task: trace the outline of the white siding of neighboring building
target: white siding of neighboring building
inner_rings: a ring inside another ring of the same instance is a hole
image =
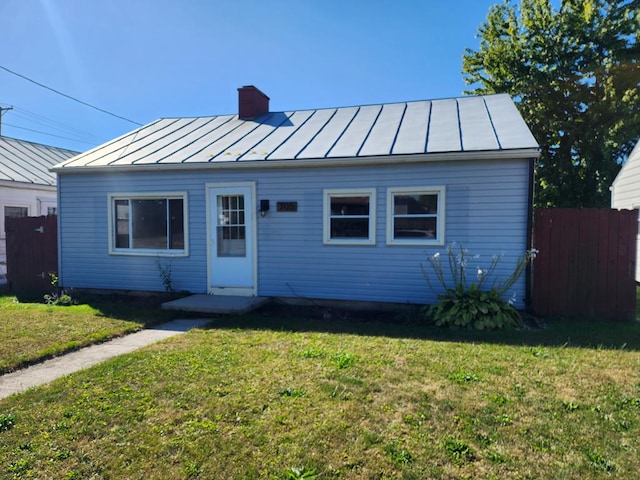
[[[0,274],[5,273],[6,255],[5,207],[28,207],[28,216],[34,216],[47,215],[49,207],[55,208],[57,203],[55,186],[51,186],[24,184],[13,182],[0,182]]]
[[[631,153],[629,157],[618,174],[611,187],[611,207],[617,209],[635,209],[640,211],[640,140]],[[637,244],[636,281],[640,283],[640,227],[637,239]],[[640,215],[639,217],[639,228],[640,226]]]
[[[504,259],[495,273],[506,276],[511,272],[516,260],[527,248],[529,160],[464,160],[387,165],[338,167],[184,170],[137,172],[84,172],[59,175],[60,279],[65,287],[160,291],[163,287],[155,257],[108,255],[108,234],[107,195],[120,192],[188,192],[188,214],[189,256],[171,259],[173,288],[202,294],[207,291],[207,248],[205,184],[215,182],[256,182],[257,201],[268,198],[273,206],[266,216],[257,218],[258,295],[264,296],[416,303],[431,303],[437,298],[424,281],[422,265],[437,251],[445,253],[447,244],[456,241],[481,257],[468,267],[473,277],[478,267],[487,267],[493,254],[504,253]],[[387,187],[446,186],[446,214],[445,247],[386,245],[386,203]],[[377,205],[375,246],[323,245],[323,189],[343,189],[347,188],[375,188]],[[275,204],[279,202],[297,202],[297,212],[276,212]],[[518,306],[523,306],[525,283],[522,278],[515,288]]]

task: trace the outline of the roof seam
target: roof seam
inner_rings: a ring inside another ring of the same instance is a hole
[[[31,160],[32,158],[29,151],[24,152],[25,145],[8,145],[6,144],[1,146],[11,157],[5,155],[4,157],[7,161],[11,161],[11,165],[6,166],[16,175],[24,179],[28,179],[28,183],[35,183],[34,178],[50,183],[51,181],[51,176],[48,171],[48,169],[54,165],[42,166],[38,161],[38,164],[46,169],[46,172],[39,169],[35,171],[30,171],[26,166],[31,166],[28,160],[22,160],[22,156],[25,156]],[[12,156],[14,160],[10,160]]]
[[[325,128],[331,121],[337,113],[338,109],[336,108],[329,118],[325,122],[322,126],[307,142],[292,158],[297,159],[302,153],[316,138]],[[322,110],[318,108],[314,113],[320,110]]]
[[[196,121],[196,118],[187,123],[178,127],[178,128],[169,132],[165,132],[154,142],[158,142],[174,134],[187,127]],[[148,144],[141,146],[135,150],[129,152],[125,155],[119,156],[117,160],[113,160],[115,162],[119,161],[126,156],[130,155],[139,151],[150,145]],[[151,152],[145,155],[145,157],[150,155],[162,149],[164,147],[160,146]],[[142,159],[141,157],[140,159],[134,160],[130,163],[134,164]],[[154,133],[164,130],[163,128]],[[173,143],[172,141],[168,144]]]
[[[171,152],[166,154],[156,161],[157,165],[161,163],[170,156],[194,143],[194,142],[207,135],[207,131],[201,135],[185,145],[177,149],[175,149]],[[212,116],[207,122],[182,136],[169,144],[166,145],[160,149],[158,151],[162,149],[162,148],[166,148],[181,139],[184,138],[190,134],[207,125],[216,118]],[[215,131],[218,127],[216,127],[211,131]],[[223,122],[220,126],[224,124]]]
[[[356,152],[355,156],[360,156],[360,152],[361,152],[376,124],[384,108],[384,105],[380,105],[379,108],[378,112],[367,133],[362,141],[361,145],[360,146]]]
[[[208,144],[182,160],[180,163],[185,164],[187,160],[201,153],[206,149],[210,147],[214,144],[227,136],[245,124],[239,121],[237,126],[234,127],[230,130],[224,134]],[[232,121],[237,117],[231,116],[228,121],[221,125],[220,126],[226,125]],[[207,163],[211,162],[207,159]],[[218,154],[222,152],[221,150]]]
[[[276,128],[272,128],[270,132],[268,133],[262,138],[252,145],[246,150],[238,155],[236,160],[240,160],[248,153],[252,150],[261,142],[268,138],[272,133],[276,131],[277,126]],[[242,139],[247,137],[257,129],[266,124],[260,122],[260,125],[249,132],[241,138],[227,147],[228,148],[238,143]],[[290,118],[285,115],[285,119],[281,121],[278,125],[279,127]],[[279,112],[271,112],[264,120],[271,118],[275,114]]]
[[[324,157],[322,158],[327,158],[333,149],[340,140],[351,125],[360,112],[361,111],[361,107],[357,107],[355,114],[353,116],[344,128],[342,132],[338,136],[331,146],[325,153]]]
[[[113,144],[130,136],[135,132],[147,128],[149,128],[154,125],[160,121],[160,119],[157,120],[149,124],[132,131],[126,133],[114,139],[96,147],[85,152],[80,153],[68,159],[69,160],[73,160],[75,161],[90,155],[106,148]],[[62,163],[68,163],[67,161]]]
[[[265,156],[264,160],[269,160],[269,158],[277,152],[277,150],[297,132],[314,116],[317,110],[315,110],[294,130],[284,139],[270,153]],[[290,120],[298,111],[294,111],[289,118]]]
[[[188,131],[177,138],[155,150],[145,156],[150,156],[166,148],[170,150],[172,148],[171,146],[180,140],[202,128],[210,123],[213,120],[211,119],[207,121],[207,122]],[[187,147],[199,139],[207,135],[206,132],[199,137],[195,139],[191,142],[162,156],[154,162],[147,162],[150,163],[154,163],[159,164],[165,159],[179,151]],[[179,127],[178,131],[179,130],[187,127],[193,123],[198,119],[196,118],[188,123]],[[171,133],[175,133],[176,129]],[[215,131],[215,129],[211,131]]]
[[[220,128],[226,125],[233,120],[234,116],[228,116],[226,120],[212,130],[208,132],[206,132],[202,135],[195,139],[187,145],[184,146],[183,149],[188,147],[191,145],[213,133]],[[214,143],[225,136],[223,135],[210,142],[204,147],[178,162],[184,164],[190,158],[194,155],[199,154],[203,150],[209,147]],[[232,129],[228,134],[229,133],[234,130]],[[213,118],[218,118],[217,116]],[[221,116],[221,118],[225,116]]]
[[[464,152],[465,151],[463,141],[463,137],[461,121],[460,106],[459,100],[457,97],[455,100],[456,106],[457,122],[458,126],[459,142],[459,146],[460,150]]]
[[[113,160],[106,163],[109,165],[114,164],[123,158],[144,148],[144,146],[134,147],[135,149],[129,152],[127,152],[129,148],[133,147],[135,143],[147,138],[155,133],[160,132],[177,122],[177,120],[173,122],[149,133],[142,135],[144,131],[149,129],[158,122],[155,122],[149,125],[135,130],[129,133],[131,138],[128,143],[121,148],[115,150],[107,153],[97,158],[92,162],[89,163],[97,162],[108,155],[121,150],[117,155],[117,157]],[[127,136],[120,138],[123,140],[127,139]],[[139,134],[141,138],[138,138]]]
[[[424,148],[423,152],[426,154],[428,151],[429,138],[430,132],[431,122],[431,118],[433,110],[433,104],[432,102],[428,102],[429,111],[427,121],[425,139]]]
[[[484,96],[481,97],[481,98],[489,119],[493,134],[499,149],[502,150],[503,148],[497,133],[496,129],[491,112]]]
[[[399,121],[398,124],[392,143],[389,150],[389,154],[392,154],[393,151],[398,138],[399,134],[408,106],[407,102],[405,102],[404,105],[403,111]]]

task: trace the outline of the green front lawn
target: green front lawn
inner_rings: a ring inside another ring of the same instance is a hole
[[[0,321],[2,325],[0,333],[0,374],[5,373],[38,361],[139,329],[148,324],[168,319],[173,314],[159,310],[156,300],[145,308],[144,299],[106,296],[85,296],[83,305],[64,306],[49,306],[43,303],[20,303],[14,295],[0,294]]]
[[[7,478],[100,479],[263,479],[310,478],[379,479],[539,479],[635,478],[640,468],[640,325],[550,321],[549,329],[492,333],[459,332],[364,318],[322,318],[301,310],[291,316],[285,311],[274,309],[252,315],[214,319],[211,329],[201,329],[108,362],[34,390],[0,401],[0,463]]]

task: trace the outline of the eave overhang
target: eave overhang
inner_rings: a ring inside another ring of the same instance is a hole
[[[451,152],[442,152],[423,154],[391,155],[364,157],[330,158],[275,160],[253,160],[202,162],[174,162],[139,164],[68,167],[60,166],[51,168],[50,171],[59,174],[82,174],[104,172],[118,173],[127,172],[215,170],[281,168],[310,168],[391,165],[397,165],[417,163],[468,161],[472,160],[483,161],[494,160],[535,159],[540,156],[540,151],[536,148],[481,151]]]

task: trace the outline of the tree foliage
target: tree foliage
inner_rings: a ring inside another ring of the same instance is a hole
[[[479,27],[480,46],[478,50],[467,49],[463,57],[463,75],[473,94],[506,93],[511,94],[541,147],[541,156],[536,165],[536,205],[566,207],[608,207],[610,202],[609,186],[640,135],[640,0],[562,0],[559,8],[555,9],[549,0],[521,0],[516,4],[510,0],[491,6],[486,22]]]

